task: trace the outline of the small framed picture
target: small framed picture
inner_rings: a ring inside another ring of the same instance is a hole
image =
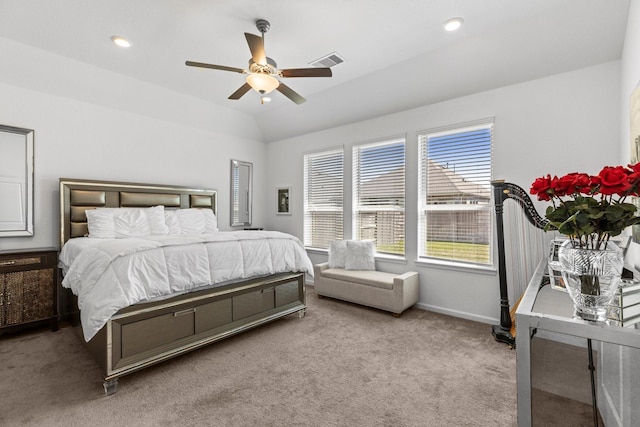
[[[291,202],[290,197],[291,191],[291,187],[281,187],[277,189],[277,215],[291,215],[290,204]]]

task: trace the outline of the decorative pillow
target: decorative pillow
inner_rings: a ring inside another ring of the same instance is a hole
[[[348,240],[346,244],[345,269],[350,270],[375,270],[375,247],[372,241],[362,241]]]
[[[147,236],[151,235],[151,231],[146,213],[141,209],[127,209],[119,209],[112,212],[113,217],[115,238],[139,237]]]
[[[188,208],[190,209],[179,209],[165,212],[165,221],[169,229],[169,235],[197,235],[205,233],[213,233],[218,232],[217,219],[214,213],[209,209]]]
[[[89,232],[89,237],[110,238],[141,237],[151,235],[164,235],[168,234],[168,228],[165,222],[163,205],[148,208],[100,208],[87,211],[87,216]]]
[[[144,209],[145,214],[146,213],[149,225],[150,231],[152,235],[168,235],[168,228],[165,221],[164,212],[164,206],[160,205],[149,208]]]
[[[213,211],[209,209],[201,209],[205,218],[205,228],[204,233],[215,233],[219,231],[218,227],[217,218]]]
[[[115,238],[113,214],[103,209],[90,209],[85,211],[87,219],[89,233],[88,237],[95,238]]]
[[[164,212],[165,218],[165,222],[168,228],[168,235],[180,235],[181,233],[180,223],[179,222],[176,214],[174,210],[167,210]]]
[[[182,235],[198,235],[204,233],[205,227],[206,225],[204,215],[201,210],[197,209],[181,209],[176,211],[176,215],[180,225]]]
[[[337,240],[330,243],[328,260],[329,264],[329,268],[345,268],[346,242],[345,240]]]

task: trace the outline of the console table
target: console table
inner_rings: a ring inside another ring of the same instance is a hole
[[[630,349],[640,349],[640,330],[633,327],[623,327],[613,321],[601,322],[589,322],[573,317],[573,304],[568,294],[553,289],[549,286],[544,284],[543,278],[547,272],[547,260],[543,259],[539,264],[528,286],[516,312],[516,322],[517,332],[516,341],[517,363],[517,418],[519,427],[527,427],[531,425],[531,342],[537,331],[548,331],[553,333],[598,341],[604,346],[608,343],[626,347]],[[618,420],[619,425],[628,425],[629,420]],[[627,378],[631,375],[627,372]]]

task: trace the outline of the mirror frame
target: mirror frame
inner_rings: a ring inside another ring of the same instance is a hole
[[[252,164],[253,163],[231,159],[230,190],[230,226],[250,226],[252,222]],[[239,189],[240,182],[239,173],[246,168],[248,185],[246,192],[246,221],[242,221],[237,212],[242,205],[240,198]]]
[[[19,185],[25,185],[20,190],[21,196],[24,196],[21,207],[22,213],[22,219],[19,224],[14,228],[0,229],[0,237],[33,236],[34,234],[33,208],[34,204],[34,130],[4,125],[0,125],[0,133],[15,134],[22,135],[24,139],[24,159],[22,156],[11,160],[24,165],[24,182],[20,176],[17,181]],[[7,184],[15,184],[15,182],[6,181]],[[2,203],[6,203],[9,201],[3,200]],[[4,219],[0,218],[0,224]],[[2,177],[0,177],[1,184]]]

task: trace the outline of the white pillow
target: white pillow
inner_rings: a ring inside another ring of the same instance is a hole
[[[152,235],[168,235],[168,228],[165,221],[164,212],[164,206],[160,205],[144,209],[145,214],[146,213],[149,225],[150,231]]]
[[[140,237],[151,235],[151,231],[146,213],[140,209],[122,209],[118,210],[114,210],[112,214],[113,216],[115,237],[117,238]]]
[[[205,233],[215,233],[219,231],[218,227],[217,218],[211,209],[202,209],[201,211],[203,212],[205,219]]]
[[[88,237],[93,238],[115,238],[114,222],[112,213],[107,211],[104,209],[91,209],[85,211],[87,219],[89,233]]]
[[[168,235],[180,235],[181,231],[180,224],[176,215],[175,211],[171,210],[171,211],[168,210],[164,212],[165,218],[165,222],[168,228]]]
[[[141,237],[151,235],[164,235],[168,234],[168,228],[165,223],[164,208],[162,205],[149,208],[100,208],[87,211],[87,216],[89,232],[89,237],[110,238]]]
[[[180,227],[182,235],[198,235],[204,233],[206,224],[204,214],[198,209],[180,209],[175,211]]]
[[[179,209],[165,212],[165,221],[169,229],[169,235],[197,235],[205,233],[213,233],[218,232],[217,219],[212,210],[208,209],[188,208],[190,209]]]
[[[329,268],[345,268],[346,242],[345,240],[337,240],[330,243],[328,260],[329,264]]]
[[[350,270],[375,270],[375,247],[372,241],[360,241],[348,240],[346,242],[346,246],[345,269]]]

